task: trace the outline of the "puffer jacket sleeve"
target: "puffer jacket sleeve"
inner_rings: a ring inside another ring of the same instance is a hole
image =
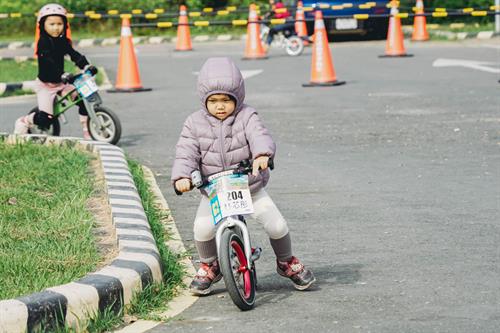
[[[173,185],[178,180],[182,178],[191,178],[191,172],[195,170],[199,169],[199,165],[201,156],[199,142],[194,132],[193,121],[192,117],[189,117],[185,122],[179,139],[176,148],[176,154],[172,169],[171,180]]]
[[[250,115],[246,124],[245,129],[245,134],[250,147],[250,150],[252,154],[252,158],[264,155],[271,157],[275,156],[276,146],[268,130],[260,119],[257,113],[254,110]]]

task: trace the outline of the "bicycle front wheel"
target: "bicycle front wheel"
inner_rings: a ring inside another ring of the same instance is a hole
[[[95,108],[95,113],[100,122],[102,126],[100,126],[89,117],[88,120],[88,125],[89,133],[94,140],[114,144],[118,143],[121,136],[121,124],[119,119],[114,112],[109,109],[105,107],[100,106]]]
[[[297,56],[301,54],[302,54],[304,47],[303,40],[297,36],[290,36],[285,40],[286,46],[285,46],[287,54],[291,56]]]
[[[240,236],[231,229],[226,229],[222,234],[220,246],[220,266],[226,287],[231,298],[237,307],[244,311],[252,309],[255,304],[256,289],[255,276],[253,269],[249,269],[249,265],[245,255],[244,244]]]

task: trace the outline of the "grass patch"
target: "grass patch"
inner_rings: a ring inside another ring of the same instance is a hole
[[[140,197],[159,251],[163,268],[163,279],[162,283],[156,283],[148,286],[135,296],[125,311],[128,318],[160,321],[165,319],[161,317],[161,313],[168,309],[168,303],[175,295],[175,289],[182,284],[182,280],[185,274],[183,266],[179,263],[182,258],[178,255],[172,253],[167,247],[165,243],[169,236],[165,231],[162,221],[169,218],[169,213],[162,210],[156,206],[154,195],[145,179],[142,168],[138,162],[128,159],[128,164]],[[111,311],[107,311],[90,321],[85,329],[89,332],[103,332],[118,328],[120,326],[127,324],[124,320],[123,313],[116,314]],[[72,332],[72,330],[67,328],[61,332]]]
[[[0,82],[15,83],[19,83],[25,81],[30,81],[35,80],[38,74],[38,65],[36,60],[17,62],[14,60],[0,60]],[[65,72],[78,73],[80,70],[71,61],[65,60]],[[1,97],[20,95],[34,93],[31,91],[26,91],[18,90],[11,92],[7,92]],[[99,71],[96,77],[96,82],[98,85],[102,84],[104,77],[102,71]]]
[[[0,141],[0,286],[0,299],[9,299],[73,281],[94,270],[100,260],[92,230],[95,218],[85,207],[94,190],[93,177],[89,175],[89,164],[91,156],[79,151],[69,148],[44,146],[33,144],[8,145]]]
[[[151,320],[160,320],[157,314],[165,311],[168,307],[167,302],[175,296],[175,288],[181,285],[184,274],[184,267],[179,263],[182,258],[178,255],[171,252],[165,244],[169,236],[166,232],[162,222],[169,218],[169,213],[159,209],[155,203],[155,197],[144,177],[143,171],[140,165],[135,161],[129,159],[128,161],[131,172],[138,191],[141,198],[144,209],[149,221],[157,246],[159,250],[164,272],[163,275],[163,283],[152,285],[144,289],[142,293],[135,298],[127,312],[142,319]]]
[[[10,298],[74,280],[95,269],[99,260],[92,234],[93,216],[83,208],[93,191],[93,184],[90,180],[88,167],[91,157],[84,153],[68,148],[40,146],[35,144],[10,145],[0,142],[0,214],[2,218],[0,227],[0,299]],[[162,282],[148,286],[135,297],[124,313],[129,317],[150,320],[162,320],[160,314],[167,310],[169,301],[174,297],[176,288],[181,285],[184,274],[184,267],[179,263],[183,256],[172,253],[164,243],[168,238],[163,223],[170,215],[156,206],[154,195],[145,179],[141,165],[129,159],[129,166],[150,224],[159,251],[164,272]],[[89,332],[104,332],[125,324],[122,312],[115,314],[111,308],[86,324],[85,330]],[[63,327],[56,332],[73,332],[73,328]]]
[[[461,24],[451,25],[445,25],[443,30],[446,30],[454,32],[460,32],[477,33],[483,31],[494,31],[495,29],[494,24],[492,23],[483,24],[475,23],[470,23],[466,24],[463,24],[463,27]]]

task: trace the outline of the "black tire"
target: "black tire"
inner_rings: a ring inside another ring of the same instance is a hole
[[[383,40],[387,38],[389,22],[389,18],[373,18],[368,22],[369,24],[367,31],[368,29],[368,34],[369,38],[377,40]]]
[[[226,287],[230,296],[234,303],[240,310],[244,311],[252,309],[255,304],[256,289],[255,272],[252,270],[246,270],[241,273],[237,269],[242,266],[248,267],[246,258],[244,252],[244,247],[243,242],[239,235],[230,229],[226,229],[222,234],[220,246],[220,266]]]
[[[97,117],[101,117],[104,122],[105,126],[104,130],[97,128],[97,126],[89,116],[87,126],[88,124],[89,133],[93,140],[115,144],[120,140],[121,134],[121,124],[119,119],[114,112],[109,109],[105,107],[100,106],[95,108],[95,112]]]
[[[35,125],[28,129],[28,133],[31,134],[42,134],[54,136],[60,136],[60,130],[61,132],[60,123],[58,119],[59,118],[55,118],[52,123],[52,124],[47,130],[43,130],[36,125]],[[29,113],[30,114],[35,113],[39,111],[38,107],[34,107]]]

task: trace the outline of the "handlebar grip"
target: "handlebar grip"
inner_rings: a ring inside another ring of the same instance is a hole
[[[175,187],[174,185],[174,190],[176,194],[176,195],[181,196],[183,193],[179,191],[175,188]]]
[[[98,72],[98,71],[97,67],[93,66],[94,65],[89,65],[86,69],[90,72],[92,76],[95,76]]]
[[[274,159],[272,158],[271,157],[268,161],[268,166],[270,170],[274,170]]]
[[[71,73],[63,73],[61,76],[61,81],[64,83],[73,83],[75,78],[73,74]]]

